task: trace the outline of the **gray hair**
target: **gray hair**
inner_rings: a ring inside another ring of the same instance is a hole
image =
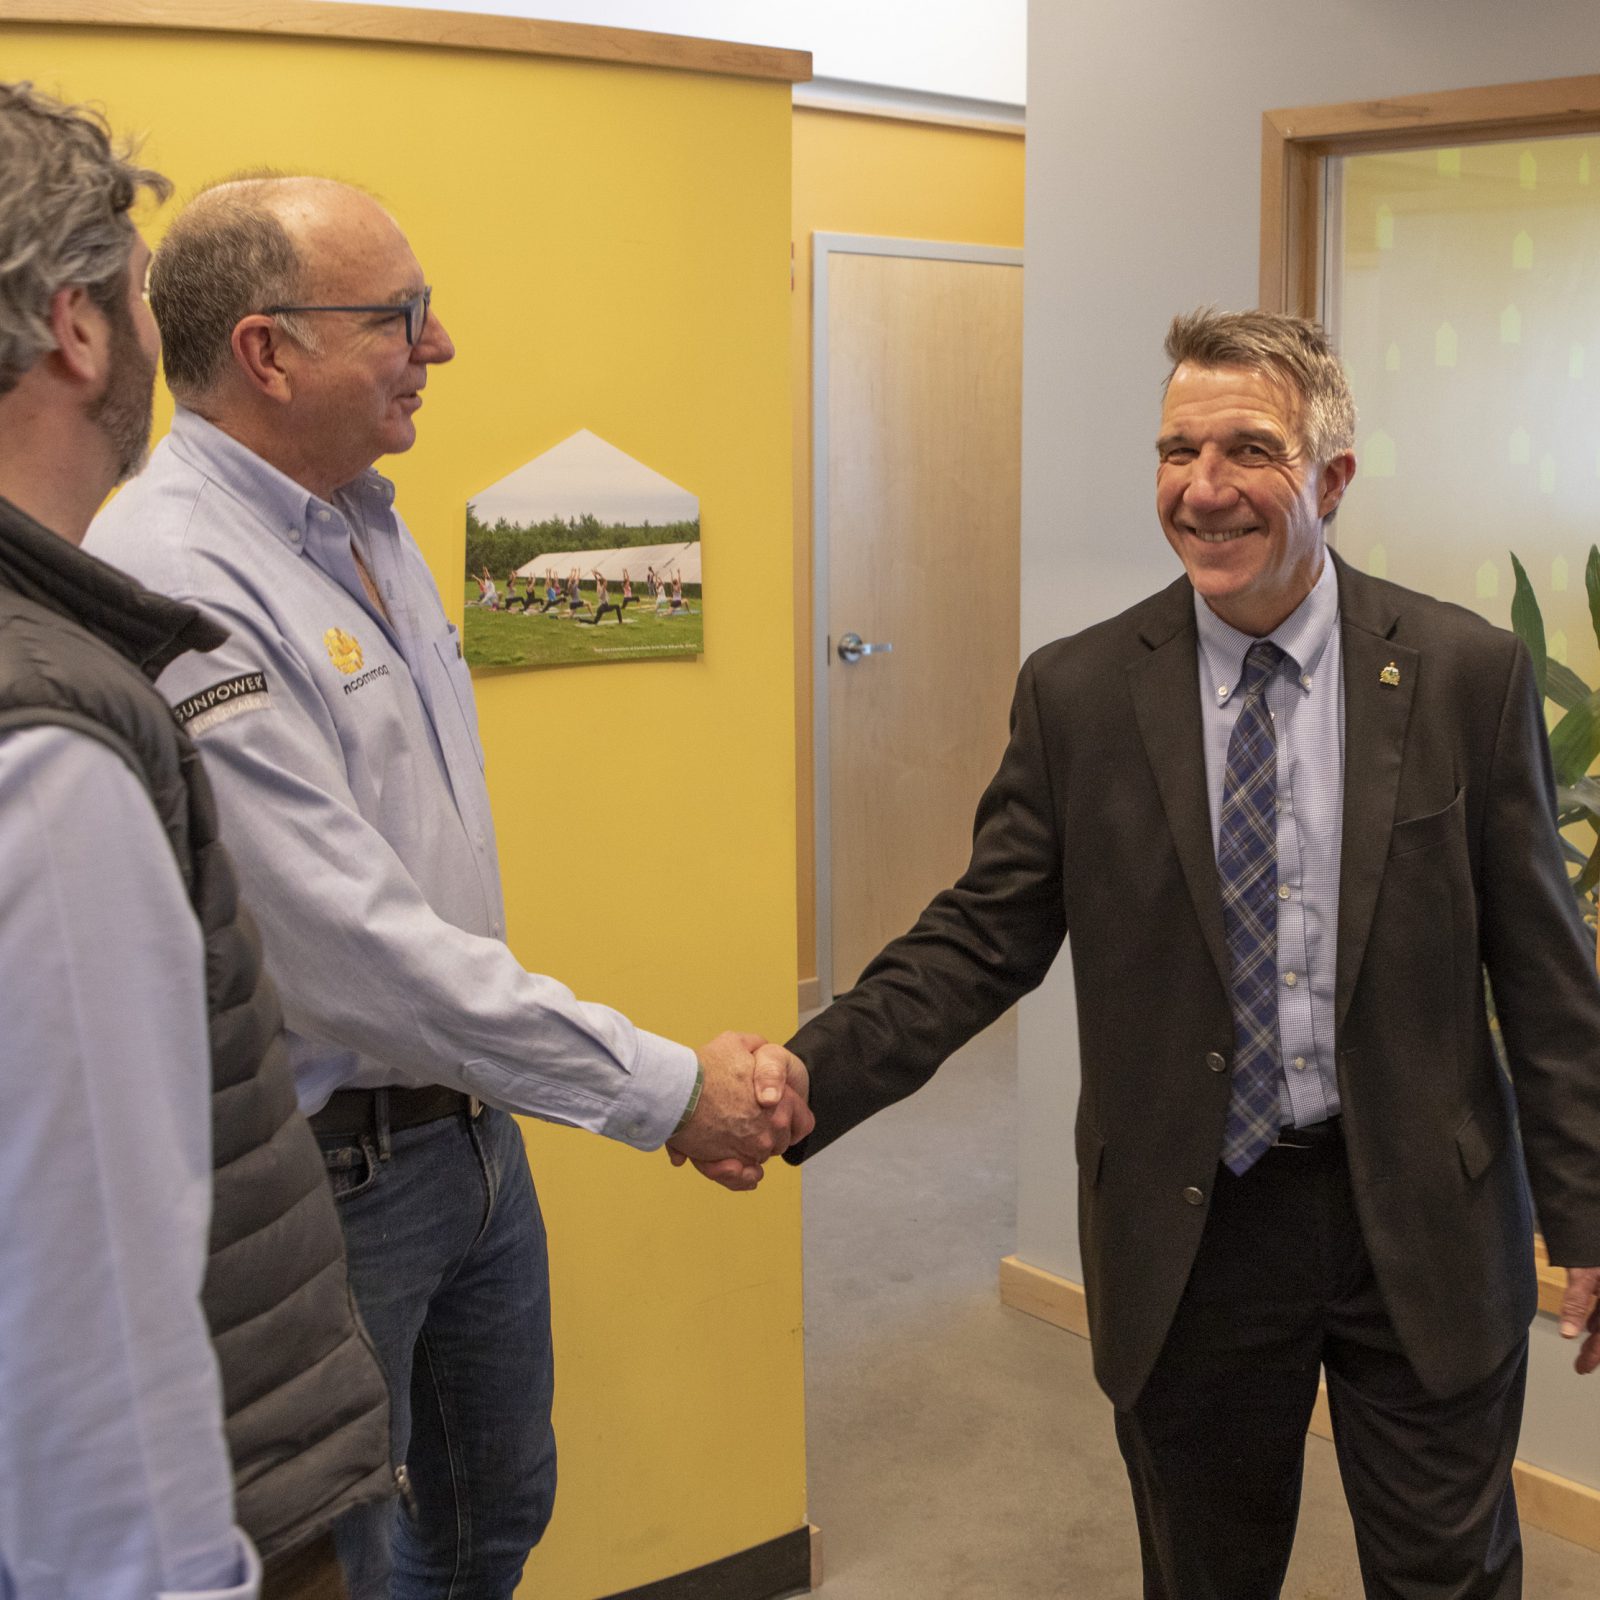
[[[1237,367],[1257,371],[1287,386],[1300,399],[1301,444],[1319,464],[1354,448],[1356,412],[1346,373],[1319,324],[1299,317],[1263,311],[1224,312],[1208,306],[1174,318],[1165,340],[1165,353],[1173,364],[1165,383],[1183,362],[1204,368]]]
[[[232,332],[240,320],[270,305],[304,300],[308,274],[299,249],[272,205],[273,192],[282,174],[254,172],[223,180],[203,190],[177,217],[154,256],[151,272],[151,303],[162,337],[167,383],[178,401],[189,404],[209,393],[232,364]],[[275,320],[282,331],[308,350],[318,349],[316,336],[304,319],[281,313]]]
[[[10,391],[56,342],[49,322],[52,298],[63,287],[82,286],[108,316],[123,314],[134,228],[127,214],[143,189],[164,201],[172,191],[166,177],[133,161],[134,145],[115,150],[106,120],[97,111],[65,104],[39,92],[26,82],[0,82],[0,305],[0,396]]]

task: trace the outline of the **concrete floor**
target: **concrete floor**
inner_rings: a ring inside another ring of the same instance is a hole
[[[1015,1028],[1004,1020],[950,1062],[925,1091],[866,1124],[805,1166],[805,1285],[810,1517],[821,1528],[825,1600],[1140,1600],[1136,1533],[1108,1403],[1093,1382],[1088,1343],[998,1302],[997,1263],[1015,1247]],[[1299,1535],[1284,1600],[1362,1600],[1353,1539],[1330,1443],[1309,1439]],[[1600,1592],[1600,1556],[1536,1530],[1525,1530],[1527,1600],[1593,1600]]]

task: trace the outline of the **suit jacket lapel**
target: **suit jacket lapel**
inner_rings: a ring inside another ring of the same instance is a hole
[[[1223,923],[1210,818],[1199,707],[1198,657],[1192,591],[1186,579],[1181,579],[1158,597],[1139,633],[1149,653],[1134,660],[1127,673],[1138,729],[1153,771],[1170,833],[1204,937],[1226,991],[1230,981],[1230,966]]]
[[[1343,1026],[1367,944],[1387,856],[1397,800],[1405,737],[1419,668],[1419,653],[1393,639],[1399,614],[1381,586],[1355,572],[1335,556],[1340,592],[1344,688],[1344,795],[1336,971],[1336,1030]]]

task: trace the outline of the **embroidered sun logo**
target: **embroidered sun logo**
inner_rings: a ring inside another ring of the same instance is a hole
[[[324,635],[324,642],[332,662],[342,674],[349,675],[359,671],[363,663],[363,653],[356,638],[337,628],[330,628]]]

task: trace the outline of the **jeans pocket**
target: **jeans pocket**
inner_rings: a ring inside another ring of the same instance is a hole
[[[322,1154],[327,1175],[336,1201],[348,1200],[366,1191],[376,1180],[379,1163],[375,1142],[367,1135],[355,1140],[347,1140],[334,1145],[322,1147]]]

